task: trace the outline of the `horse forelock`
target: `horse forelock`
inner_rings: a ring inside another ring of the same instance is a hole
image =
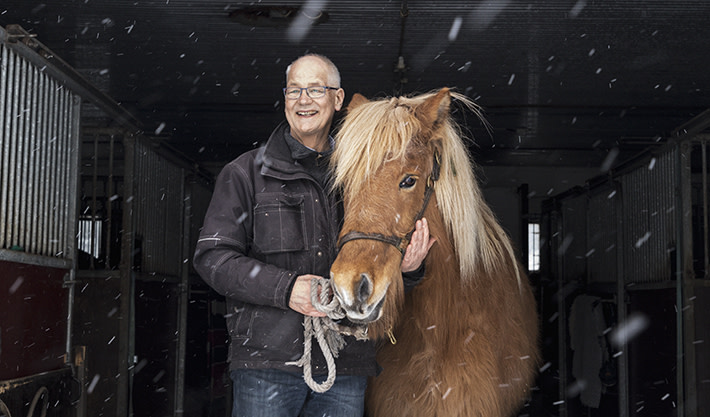
[[[336,145],[331,161],[333,165],[333,181],[335,186],[340,188],[349,195],[355,195],[371,178],[381,165],[389,161],[400,159],[405,157],[410,138],[417,136],[421,128],[419,121],[413,114],[411,108],[401,102],[402,98],[398,99],[393,98],[389,100],[382,99],[369,102],[358,107],[346,116],[336,136]]]
[[[507,265],[514,265],[518,274],[513,251],[507,236],[495,219],[484,199],[474,172],[474,167],[460,127],[448,116],[435,132],[441,146],[441,174],[434,186],[438,207],[453,243],[460,266],[461,278],[464,282],[471,281],[475,275],[483,270],[492,273]],[[332,160],[334,185],[342,189],[345,199],[357,195],[381,165],[388,161],[405,158],[411,146],[422,146],[411,142],[431,126],[423,126],[415,112],[417,106],[434,94],[430,93],[417,96],[374,100],[359,106],[346,116],[336,137],[336,145]],[[452,93],[453,97],[472,111],[485,123],[477,106],[463,95]]]

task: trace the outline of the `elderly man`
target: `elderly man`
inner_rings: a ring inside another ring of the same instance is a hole
[[[324,393],[314,393],[304,382],[301,369],[288,363],[299,359],[303,349],[303,315],[324,317],[310,302],[311,278],[329,276],[329,269],[336,255],[336,244],[342,212],[338,199],[328,187],[328,162],[333,143],[330,131],[334,113],[342,108],[345,96],[337,67],[325,56],[310,54],[295,60],[286,70],[285,107],[286,123],[281,123],[273,132],[263,147],[247,152],[226,165],[218,177],[194,256],[194,266],[207,283],[227,299],[226,319],[230,337],[229,359],[234,391],[233,416],[363,416],[366,378],[377,373],[373,343],[348,337],[336,361],[337,377],[332,388]],[[402,264],[403,273],[419,269],[433,242],[424,219],[418,225]],[[327,369],[323,355],[315,343],[313,349],[313,374],[323,382]]]

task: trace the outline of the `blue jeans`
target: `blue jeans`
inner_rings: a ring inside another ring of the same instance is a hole
[[[331,389],[323,393],[315,393],[306,384],[301,374],[295,374],[277,370],[264,369],[231,370],[230,376],[233,382],[233,397],[232,417],[362,417],[364,413],[364,399],[367,377],[361,376],[338,375]],[[319,384],[326,380],[326,376],[313,377]]]

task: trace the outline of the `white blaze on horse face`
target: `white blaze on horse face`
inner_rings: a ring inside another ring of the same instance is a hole
[[[335,296],[343,307],[344,308],[353,304],[354,300],[353,293],[341,289],[341,288],[338,284],[338,280],[336,279],[336,275],[331,269],[330,275],[330,279],[335,285],[331,286],[334,290],[334,294]]]

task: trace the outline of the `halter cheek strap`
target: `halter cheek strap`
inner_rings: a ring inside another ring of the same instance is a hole
[[[392,245],[400,252],[403,258],[406,248],[415,230],[416,222],[422,218],[433,192],[435,182],[439,179],[440,173],[441,158],[438,150],[434,150],[432,171],[427,180],[424,198],[422,206],[415,218],[415,226],[403,237],[399,237],[394,235],[388,236],[378,233],[367,233],[356,231],[350,231],[341,237],[338,246],[338,253],[346,243],[353,240],[366,239],[380,241]]]

